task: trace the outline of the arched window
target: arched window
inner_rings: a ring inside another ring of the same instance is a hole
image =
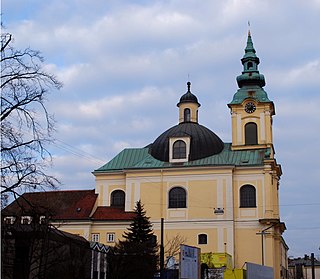
[[[207,234],[199,234],[198,237],[198,244],[207,244]]]
[[[256,190],[254,186],[250,185],[245,185],[240,188],[240,207],[247,208],[252,207],[256,207]]]
[[[175,159],[185,159],[186,157],[186,144],[185,142],[181,140],[178,140],[174,142],[173,147],[173,154],[172,158]]]
[[[186,208],[186,190],[181,187],[173,187],[169,192],[169,208]]]
[[[121,190],[116,190],[111,193],[111,206],[125,207],[123,206],[125,206],[125,192]]]
[[[257,128],[257,124],[252,122],[250,122],[245,125],[245,144],[248,145],[254,145],[258,144]]]
[[[252,69],[253,67],[253,63],[252,62],[248,62],[247,65],[248,70]]]
[[[190,122],[191,120],[191,113],[189,108],[185,108],[187,109],[184,109],[184,122]]]

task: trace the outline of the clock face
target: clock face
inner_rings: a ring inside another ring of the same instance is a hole
[[[254,103],[250,102],[246,104],[245,107],[245,111],[248,113],[253,113],[256,109],[256,107]]]

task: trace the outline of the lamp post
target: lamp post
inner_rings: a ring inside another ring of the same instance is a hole
[[[265,229],[261,230],[262,231],[255,234],[257,235],[261,235],[261,254],[262,252],[261,256],[262,264],[264,267],[264,235],[267,235],[271,233],[267,232],[266,231],[274,226],[274,224],[270,226]]]

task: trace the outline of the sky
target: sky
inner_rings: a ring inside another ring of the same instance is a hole
[[[282,165],[283,174],[280,181],[280,200],[281,220],[286,223],[287,230],[284,237],[289,247],[289,256],[297,257],[312,253],[320,256],[320,120],[319,110],[320,100],[320,0],[233,0],[217,1],[175,0],[157,1],[111,0],[107,1],[63,0],[2,0],[2,21],[7,31],[14,35],[14,46],[18,49],[30,48],[41,51],[45,59],[44,68],[49,72],[55,74],[64,85],[60,91],[52,91],[45,106],[56,118],[56,142],[49,148],[54,158],[52,173],[62,182],[61,189],[92,189],[96,186],[92,171],[100,167],[126,147],[143,147],[151,143],[165,130],[178,123],[178,110],[176,104],[187,89],[186,82],[191,81],[191,91],[197,96],[200,103],[199,122],[213,131],[225,142],[231,142],[231,117],[228,105],[237,89],[236,76],[241,74],[242,68],[241,61],[246,43],[249,21],[254,46],[260,59],[259,69],[266,79],[265,89],[276,108],[276,114],[273,119],[274,142],[277,162]]]

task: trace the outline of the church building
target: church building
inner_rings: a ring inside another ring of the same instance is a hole
[[[273,140],[273,117],[275,113],[275,105],[264,90],[265,80],[258,68],[260,61],[256,54],[249,31],[244,55],[241,60],[243,67],[242,73],[237,77],[238,89],[227,105],[231,112],[232,142],[223,142],[216,133],[199,123],[197,115],[201,113],[199,99],[192,93],[191,82],[187,83],[186,93],[178,100],[178,124],[168,129],[161,134],[148,146],[141,148],[126,148],[107,163],[93,171],[97,185],[94,190],[30,193],[25,195],[36,202],[43,201],[55,208],[51,217],[53,222],[61,229],[111,246],[121,238],[133,215],[132,211],[137,201],[141,200],[153,226],[154,231],[160,241],[160,219],[164,218],[164,234],[165,242],[179,236],[185,238],[185,244],[201,248],[201,253],[228,253],[232,257],[233,268],[241,268],[247,261],[272,267],[274,271],[274,278],[285,278],[287,267],[286,253],[288,249],[282,237],[286,227],[280,219],[279,206],[279,183],[282,173],[281,166],[276,162]]]

